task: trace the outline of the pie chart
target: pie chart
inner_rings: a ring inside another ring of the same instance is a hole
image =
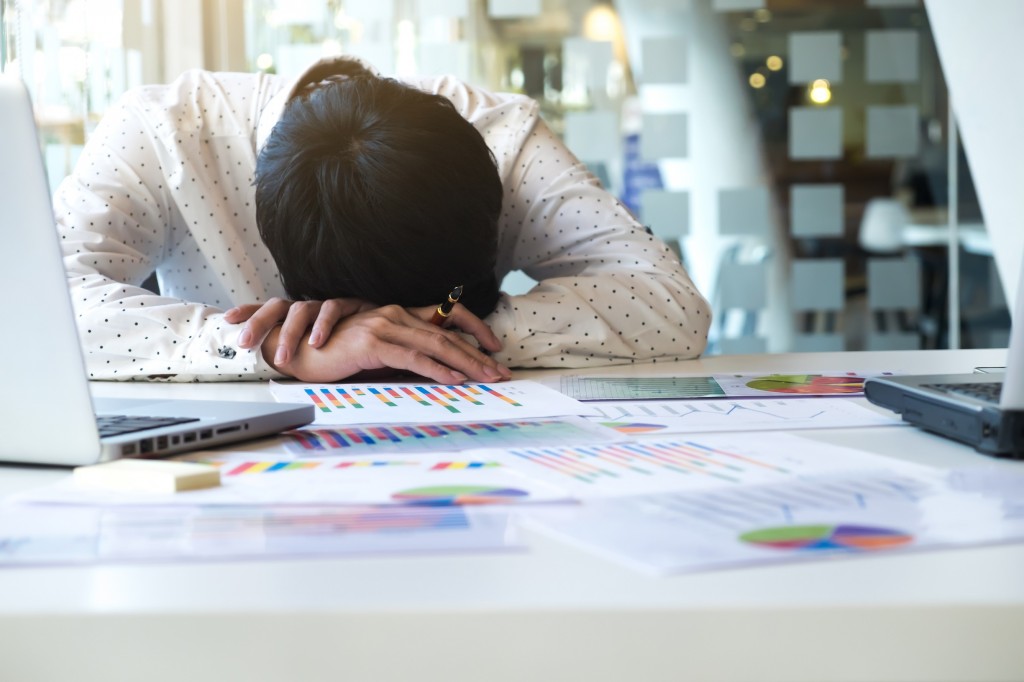
[[[746,384],[749,388],[773,393],[819,395],[859,394],[863,392],[864,377],[850,375],[840,376],[833,376],[809,374],[798,374],[796,375],[771,375],[757,378],[750,381]]]
[[[413,488],[397,492],[392,495],[392,499],[405,504],[419,506],[441,506],[464,505],[497,504],[516,502],[528,497],[529,493],[521,489],[478,485],[444,485]]]
[[[778,550],[803,551],[839,550],[854,551],[870,551],[887,549],[913,543],[913,536],[902,531],[890,528],[854,525],[805,525],[803,526],[788,526],[760,529],[740,535],[738,539],[749,544]]]

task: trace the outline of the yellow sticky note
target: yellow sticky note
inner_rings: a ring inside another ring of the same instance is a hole
[[[217,468],[206,464],[167,460],[121,459],[106,463],[74,468],[73,475],[76,485],[85,488],[125,492],[154,493],[170,493],[220,486],[220,473]]]

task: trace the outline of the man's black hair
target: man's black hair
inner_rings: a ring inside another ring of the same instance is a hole
[[[289,296],[295,299],[361,298],[383,305],[422,306],[441,303],[455,284],[466,287],[461,302],[481,318],[493,311],[499,293],[496,279],[497,225],[502,200],[502,188],[494,158],[479,132],[443,97],[364,72],[351,77],[317,84],[289,101],[259,155],[256,173],[256,212],[259,231],[274,258]]]

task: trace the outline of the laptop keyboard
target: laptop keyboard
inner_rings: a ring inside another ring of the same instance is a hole
[[[926,385],[925,387],[953,394],[962,395],[983,401],[995,404],[999,403],[1000,395],[1002,386],[1002,382],[986,382],[984,383],[944,384],[934,384]]]
[[[199,421],[199,418],[174,418],[119,415],[105,415],[96,417],[101,437],[108,437],[184,423]]]

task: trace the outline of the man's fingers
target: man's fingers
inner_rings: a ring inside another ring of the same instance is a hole
[[[426,309],[411,311],[396,305],[391,305],[365,310],[365,304],[351,304],[343,301],[338,303],[295,304],[285,323],[269,337],[263,350],[266,358],[274,351],[274,367],[284,366],[283,372],[303,381],[330,381],[384,368],[412,372],[441,383],[461,384],[467,381],[496,382],[509,378],[510,373],[476,346],[471,340],[421,319]],[[319,348],[305,343],[293,348],[294,356],[281,358],[276,351],[302,338],[300,331],[321,324],[332,325]]]
[[[320,311],[322,304],[318,301],[300,301],[290,304],[278,338],[278,346],[275,352],[274,364],[279,366],[285,365],[293,358],[302,338],[313,323]]]
[[[323,302],[312,328],[308,342],[310,346],[317,348],[321,347],[329,337],[331,332],[340,319],[359,312],[365,304],[357,299],[330,299]]]
[[[248,320],[255,312],[261,308],[262,304],[243,304],[227,310],[224,314],[224,320],[231,324],[239,324]]]
[[[285,319],[292,302],[288,300],[279,298],[273,298],[261,305],[257,305],[255,310],[248,312],[248,320],[239,335],[237,343],[241,348],[251,348],[261,345],[264,339],[271,329]],[[245,312],[255,306],[250,305],[238,306],[237,310]]]
[[[496,352],[501,350],[502,346],[501,342],[486,323],[461,304],[456,304],[446,320],[444,327],[446,329],[454,327],[466,334],[472,336],[483,349],[489,352]],[[491,369],[490,375],[495,376],[488,381],[498,381],[511,379],[512,373],[508,368],[494,360],[487,355],[478,351],[472,355]],[[429,322],[433,314],[433,308],[417,308],[410,311],[414,318],[437,329],[436,325]],[[474,348],[460,337],[452,334],[469,348]],[[497,375],[492,374],[497,371]]]
[[[427,324],[421,326],[398,326],[391,329],[384,339],[390,343],[401,346],[420,353],[476,381],[497,382],[507,378],[499,369],[500,365],[452,332]]]
[[[388,367],[412,372],[444,384],[461,384],[470,379],[465,374],[445,364],[440,363],[429,356],[417,350],[407,347],[390,343],[382,343],[378,350],[377,356],[382,363]]]
[[[497,352],[501,350],[502,346],[501,342],[486,323],[461,304],[456,304],[448,318],[448,326],[453,326],[476,339],[485,350],[492,352]]]
[[[435,333],[440,333],[445,335],[477,362],[486,377],[485,381],[501,381],[510,379],[512,375],[510,370],[466,341],[455,332],[440,328],[429,323],[420,323],[419,328],[431,330]],[[488,351],[496,351],[501,349],[501,343],[485,323],[463,306],[457,304],[448,318],[454,325],[464,332],[471,335]],[[467,370],[460,365],[459,369]],[[419,317],[413,316],[418,321]]]

